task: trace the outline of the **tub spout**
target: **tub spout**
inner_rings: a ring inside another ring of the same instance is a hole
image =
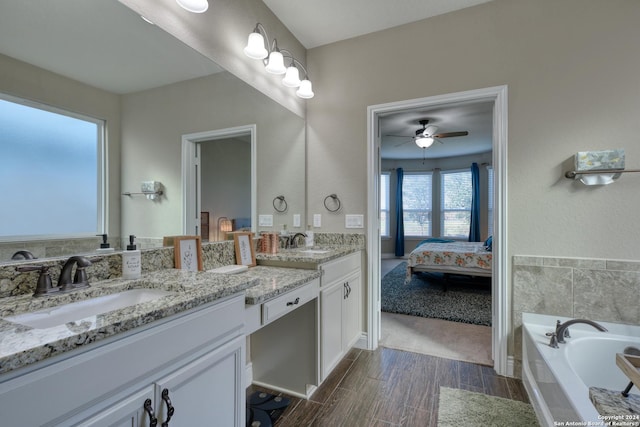
[[[570,337],[568,327],[575,324],[581,323],[590,325],[598,330],[604,332],[609,331],[604,327],[596,322],[590,320],[584,319],[573,319],[567,321],[563,323],[558,323],[556,326],[556,332],[552,336],[550,346],[557,348],[557,344],[554,347],[554,339],[556,343],[566,343],[564,339]]]

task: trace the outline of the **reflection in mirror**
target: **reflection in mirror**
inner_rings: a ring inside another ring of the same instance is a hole
[[[112,247],[121,248],[121,238],[134,233],[143,248],[156,244],[163,236],[182,234],[184,229],[180,144],[183,134],[254,124],[258,128],[256,165],[258,186],[257,209],[259,213],[272,214],[271,200],[276,193],[286,193],[295,203],[295,212],[304,216],[304,120],[287,110],[227,72],[221,71],[217,65],[156,27],[146,23],[124,5],[114,1],[59,0],[52,2],[25,0],[18,2],[4,2],[0,21],[0,93],[36,101],[105,121],[107,154],[106,230]],[[0,243],[0,260],[8,260],[16,250],[30,250],[39,244],[45,257],[92,251],[99,247],[100,238],[96,237],[83,241],[62,236],[57,240]],[[157,201],[121,196],[124,191],[138,192],[142,181],[159,180],[165,187],[165,194]],[[211,207],[210,233],[217,225],[218,214]],[[280,217],[276,223],[290,222],[289,217]],[[292,172],[301,178],[290,180]],[[280,173],[286,164],[287,174]],[[238,212],[231,216],[242,218]]]

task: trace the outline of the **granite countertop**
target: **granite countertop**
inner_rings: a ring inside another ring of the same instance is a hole
[[[257,253],[256,257],[258,264],[265,265],[306,268],[317,268],[319,265],[363,249],[357,246],[315,246],[311,248],[304,247],[293,249],[281,249],[277,254],[261,253]]]
[[[0,374],[40,361],[135,328],[143,326],[172,315],[242,292],[247,291],[245,299],[247,304],[257,304],[293,289],[319,276],[319,271],[263,267],[257,266],[242,274],[219,274],[207,272],[191,272],[174,269],[161,270],[145,274],[139,279],[134,280],[112,279],[99,282],[88,288],[57,295],[36,298],[29,295],[0,298]],[[37,329],[3,320],[4,317],[35,311],[96,297],[139,288],[159,289],[175,293],[155,300],[45,329]]]
[[[259,280],[258,284],[247,289],[245,293],[245,303],[249,305],[259,304],[292,290],[312,280],[320,277],[322,271],[290,268],[267,267],[263,266],[256,266],[251,268],[246,272],[238,275]]]

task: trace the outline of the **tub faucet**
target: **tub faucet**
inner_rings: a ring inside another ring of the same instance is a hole
[[[89,285],[85,268],[92,264],[88,258],[81,256],[72,256],[65,263],[61,271],[58,283],[59,291],[66,291],[79,288],[88,287]],[[77,265],[75,275],[72,282],[71,273],[74,265]]]
[[[584,319],[573,319],[562,323],[559,320],[557,323],[555,332],[550,334],[551,338],[549,345],[554,348],[558,348],[558,343],[565,343],[565,338],[570,338],[568,327],[574,324],[582,323],[587,324],[603,332],[609,331],[604,327],[596,322],[590,320]]]

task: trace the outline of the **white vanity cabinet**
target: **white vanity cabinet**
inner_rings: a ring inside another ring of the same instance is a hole
[[[321,381],[325,380],[337,364],[360,337],[362,329],[361,322],[361,251],[353,253],[321,265],[323,272],[321,279],[320,296],[320,302],[321,336],[320,340],[321,354]]]
[[[175,410],[168,425],[173,427],[203,425],[213,422],[217,425],[245,427],[245,390],[243,381],[246,343],[244,336],[244,294],[237,295],[163,320],[104,343],[96,343],[88,350],[82,349],[45,366],[5,380],[0,376],[0,410],[3,426],[117,426],[140,427],[152,425],[150,413],[157,419],[157,427],[168,420],[169,402]]]

